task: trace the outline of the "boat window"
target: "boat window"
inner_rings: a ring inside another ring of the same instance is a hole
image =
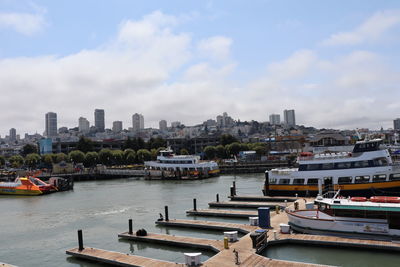
[[[307,166],[307,170],[311,171],[314,170],[320,170],[320,164],[308,164]]]
[[[356,161],[352,162],[353,164],[353,168],[360,168],[369,167],[369,163],[366,159],[365,161]]]
[[[352,177],[339,177],[338,180],[338,184],[351,184],[352,182]]]
[[[355,183],[368,183],[370,179],[370,176],[364,175],[366,176],[356,176],[355,179]]]
[[[373,182],[377,182],[386,181],[386,176],[385,174],[382,174],[378,175],[374,175],[373,178]]]
[[[334,168],[334,163],[323,163],[325,164],[320,164],[322,165],[321,168],[323,170],[330,170]]]
[[[373,160],[373,165],[376,166],[387,166],[388,164],[387,160],[385,159],[387,158],[377,158]]]
[[[400,180],[400,173],[396,173],[394,174],[390,174],[390,180]]]
[[[290,183],[290,179],[279,179],[279,184],[289,184]]]
[[[306,171],[307,169],[307,165],[306,164],[302,164],[300,165],[299,166],[299,171]]]
[[[275,178],[270,178],[269,180],[269,184],[276,184],[277,183],[277,179]]]
[[[335,169],[346,169],[351,168],[351,162],[337,162],[339,163],[335,163]]]
[[[305,179],[294,179],[293,182],[293,184],[298,185],[304,185],[304,183]]]
[[[308,178],[307,183],[309,185],[318,185],[318,180],[320,179],[316,178]]]

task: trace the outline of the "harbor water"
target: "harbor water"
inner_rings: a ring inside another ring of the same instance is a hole
[[[83,229],[84,245],[88,247],[93,247],[176,262],[184,262],[183,252],[196,252],[200,250],[125,241],[118,239],[117,234],[128,230],[128,220],[132,217],[134,229],[144,228],[149,232],[163,233],[223,240],[223,232],[191,229],[186,229],[159,227],[154,223],[164,211],[164,206],[169,205],[169,218],[197,218],[186,216],[185,211],[191,209],[193,204],[192,198],[197,198],[197,208],[208,208],[207,203],[215,200],[217,192],[221,201],[226,200],[232,182],[236,181],[238,194],[255,194],[260,195],[264,179],[263,173],[249,175],[224,175],[220,177],[203,180],[185,181],[151,181],[133,178],[98,181],[77,182],[73,191],[61,192],[53,194],[35,197],[22,197],[0,196],[1,219],[0,224],[0,261],[19,266],[101,266],[97,264],[72,258],[65,254],[66,250],[77,246],[77,229]],[[382,259],[378,262],[374,254],[367,251],[362,251],[356,256],[365,258],[373,266],[382,265]],[[218,218],[213,217],[200,217],[196,219],[233,222],[248,223],[247,219]],[[347,253],[343,257],[348,266],[361,266],[351,254]],[[396,256],[387,258],[384,266],[393,266],[400,258]],[[337,258],[338,251],[327,251],[324,257]],[[215,254],[203,250],[202,262]],[[295,254],[297,258],[292,260],[302,260],[291,250],[287,254]],[[308,252],[312,252],[314,248],[310,247]]]

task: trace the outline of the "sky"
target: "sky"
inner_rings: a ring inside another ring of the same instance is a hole
[[[393,119],[400,117],[400,1],[354,1],[263,0],[241,1],[235,0],[203,1],[171,0],[167,1],[99,0],[68,0],[52,1],[0,0],[0,134],[3,138],[11,128],[16,128],[18,134],[43,132],[45,113],[52,111],[58,114],[58,127],[77,127],[79,117],[84,117],[94,124],[94,109],[105,109],[106,127],[111,129],[113,121],[122,120],[125,128],[131,127],[133,113],[143,113],[146,127],[158,127],[159,120],[180,121],[186,125],[195,125],[226,112],[234,119],[268,121],[270,114],[277,113],[283,118],[283,109],[295,109],[297,124],[322,128],[350,129],[361,128],[380,129],[393,128]]]

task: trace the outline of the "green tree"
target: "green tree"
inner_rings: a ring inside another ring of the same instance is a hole
[[[78,150],[73,150],[75,151],[71,151],[68,155],[69,159],[74,163],[83,163],[85,159],[85,155],[82,151]]]
[[[99,160],[102,164],[106,165],[110,165],[113,157],[112,153],[110,149],[101,149],[99,153]]]
[[[157,149],[154,148],[150,150],[151,155],[151,159],[154,160],[156,160],[158,153],[157,154]]]
[[[250,148],[249,144],[244,143],[240,143],[240,151],[246,151],[250,150]]]
[[[5,164],[5,157],[0,155],[0,167],[3,167]]]
[[[158,137],[156,138],[150,138],[150,139],[147,144],[147,148],[150,149],[159,149],[157,148],[162,147],[166,146],[166,140],[162,139],[164,138]]]
[[[21,154],[23,156],[27,156],[29,154],[34,153],[38,153],[38,150],[36,145],[32,144],[26,144],[25,146],[24,144]]]
[[[97,152],[87,152],[85,156],[85,160],[84,163],[86,167],[92,167],[96,165],[99,161],[99,156]]]
[[[25,159],[25,164],[29,166],[31,168],[36,168],[39,163],[40,163],[41,159],[41,157],[36,153],[31,153],[27,155]]]
[[[235,156],[240,152],[241,148],[240,143],[236,142],[233,143],[225,146],[225,148],[227,155],[231,156]]]
[[[64,162],[68,161],[68,156],[64,153],[57,153],[55,159],[56,157],[56,160],[52,162],[57,163],[61,163],[59,162],[66,161]]]
[[[231,135],[229,134],[223,134],[222,136],[221,134],[220,140],[220,144],[222,144],[224,146],[228,145],[232,143],[237,142],[237,139]]]
[[[187,149],[183,148],[180,150],[180,155],[189,155],[189,153]]]
[[[226,158],[226,153],[225,149],[223,145],[219,145],[215,147],[216,151],[216,157],[220,159],[222,159]]]
[[[52,167],[53,159],[51,155],[52,154],[44,154],[46,155],[42,155],[41,160],[46,166],[47,168],[51,168]]]
[[[91,152],[89,151],[94,151],[94,146],[92,140],[83,136],[81,136],[77,144],[77,146],[76,148],[84,153]]]
[[[136,152],[132,149],[125,149],[124,152],[124,158],[125,164],[131,164],[135,163],[136,159]]]
[[[215,158],[216,154],[216,148],[213,146],[207,146],[206,148],[205,146],[204,152],[207,159],[211,159]]]
[[[137,160],[141,163],[145,162],[143,161],[147,161],[151,160],[151,156],[152,156],[150,151],[146,149],[139,149],[137,152]]]
[[[124,162],[124,156],[123,151],[119,150],[112,150],[111,152],[112,156],[112,160],[113,164],[120,165],[122,165]]]
[[[11,156],[8,161],[9,161],[12,166],[12,167],[17,168],[21,167],[24,163],[24,160],[22,156],[18,155],[13,155],[15,156]]]
[[[258,145],[254,147],[253,150],[257,152],[255,153],[260,156],[266,155],[266,147],[262,145]]]

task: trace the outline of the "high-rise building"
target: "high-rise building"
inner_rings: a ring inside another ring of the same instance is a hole
[[[276,125],[280,124],[280,115],[278,114],[271,114],[269,117],[269,121],[271,125]]]
[[[138,131],[142,129],[144,129],[144,118],[142,114],[134,113],[136,114],[132,115],[132,130],[134,131]]]
[[[295,110],[284,110],[284,124],[289,127],[292,127],[296,125],[295,118]]]
[[[224,112],[222,116],[220,115],[218,115],[216,119],[217,119],[217,126],[222,128],[229,127],[233,126],[234,122],[234,120],[229,116],[228,116],[227,112]]]
[[[175,122],[171,122],[171,127],[174,128],[179,127],[181,124],[181,122],[177,121],[173,121]]]
[[[399,131],[400,131],[400,118],[398,118],[393,121],[394,125],[394,130]]]
[[[105,130],[105,114],[104,109],[95,109],[94,116],[96,130],[100,132],[104,132]]]
[[[9,131],[9,140],[13,142],[17,140],[16,130],[15,128],[11,128]]]
[[[121,132],[123,128],[123,124],[122,121],[114,121],[113,124],[112,131],[115,133],[119,133]]]
[[[159,123],[159,127],[160,131],[167,131],[167,121],[165,120],[161,120]]]
[[[56,137],[57,135],[57,114],[53,112],[49,112],[45,114],[45,135],[48,137]]]
[[[84,117],[80,117],[79,120],[79,132],[84,133],[89,133],[90,129],[90,125],[89,121],[85,118]]]

